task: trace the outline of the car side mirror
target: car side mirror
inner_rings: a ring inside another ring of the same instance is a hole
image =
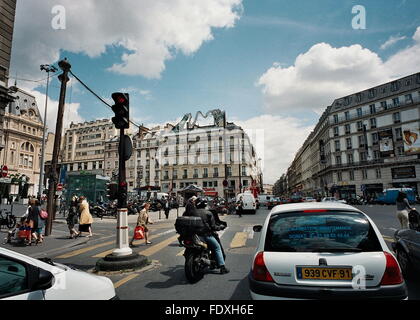
[[[34,291],[41,290],[46,290],[52,287],[54,278],[53,274],[50,272],[39,268],[39,272],[38,277],[35,281],[32,287],[33,292]]]
[[[261,231],[263,227],[262,225],[256,225],[253,227],[253,231],[256,232],[261,232]]]

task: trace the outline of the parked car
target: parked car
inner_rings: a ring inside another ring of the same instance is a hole
[[[399,264],[385,242],[378,228],[368,216],[354,207],[336,202],[286,204],[274,208],[267,217],[263,226],[254,226],[254,232],[261,232],[260,238],[248,278],[251,297],[256,300],[281,299],[386,299],[399,300],[407,298],[407,288]]]
[[[268,203],[273,197],[273,195],[261,194],[259,195],[258,196],[259,203],[261,207],[264,206],[268,207]]]
[[[282,204],[281,199],[276,197],[273,197],[267,204],[267,209],[271,210],[274,207],[278,205]]]
[[[403,273],[404,277],[409,278],[415,274],[419,275],[418,274],[420,271],[420,215],[418,211],[414,210],[409,213],[409,229],[404,229],[396,231],[394,237],[395,241],[392,245],[395,252]]]
[[[337,199],[334,197],[326,197],[322,199],[322,202],[336,202],[345,204],[347,203],[346,200],[341,199]]]
[[[316,199],[312,197],[305,197],[304,199],[303,197],[303,202],[316,202]]]
[[[0,247],[0,300],[104,300],[113,300],[117,299],[113,283],[109,278],[98,276],[77,270],[61,264],[55,263],[47,259],[43,261],[32,258]]]

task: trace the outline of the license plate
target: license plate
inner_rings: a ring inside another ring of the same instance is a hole
[[[353,278],[352,271],[352,267],[297,267],[297,278],[305,280],[346,280],[351,281]]]

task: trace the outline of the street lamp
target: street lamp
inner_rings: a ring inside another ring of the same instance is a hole
[[[48,75],[47,79],[46,94],[45,104],[44,117],[43,137],[42,144],[42,151],[40,169],[40,175],[39,186],[38,197],[40,200],[44,189],[44,177],[45,155],[45,143],[47,116],[48,98],[49,80],[50,76],[50,72],[56,73],[59,70],[55,67],[47,64],[45,65],[41,65],[40,68],[41,71],[46,71]]]

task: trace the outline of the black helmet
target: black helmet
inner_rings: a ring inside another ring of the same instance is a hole
[[[202,209],[206,208],[207,204],[207,200],[204,198],[198,198],[196,201],[196,208],[201,209]]]

